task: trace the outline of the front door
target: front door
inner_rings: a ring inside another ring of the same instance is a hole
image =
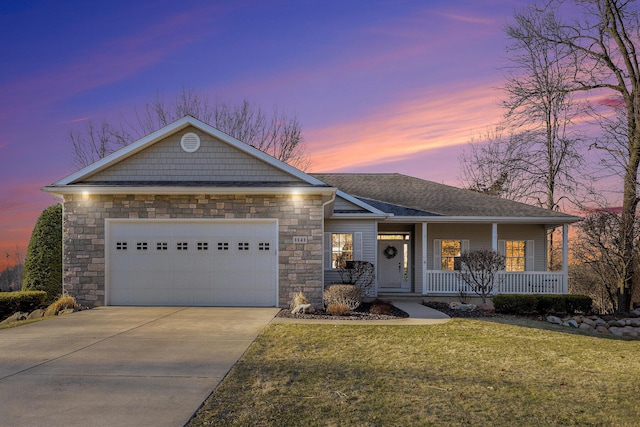
[[[386,292],[410,292],[409,269],[409,240],[391,239],[385,238],[378,240],[378,283],[379,291]]]

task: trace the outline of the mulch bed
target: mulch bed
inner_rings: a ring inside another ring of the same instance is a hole
[[[505,315],[501,314],[484,311],[477,309],[472,311],[468,311],[456,310],[450,308],[448,303],[442,302],[424,302],[423,304],[426,306],[447,314],[450,318],[488,318],[505,317]]]
[[[371,303],[362,303],[359,307],[346,316],[337,316],[331,315],[323,311],[310,314],[292,314],[290,309],[283,309],[275,316],[283,318],[308,319],[342,320],[351,320],[355,321],[362,320],[388,320],[406,318],[410,316],[407,313],[392,305],[389,314],[376,314],[369,312],[373,304]]]

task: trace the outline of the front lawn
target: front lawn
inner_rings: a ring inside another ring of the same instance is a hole
[[[623,426],[640,424],[640,342],[580,335],[481,320],[455,319],[445,324],[426,326],[391,326],[274,324],[267,327],[206,402],[189,425],[242,426],[416,426],[434,425],[507,426],[564,425],[587,426]]]

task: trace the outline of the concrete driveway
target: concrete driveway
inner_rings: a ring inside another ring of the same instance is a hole
[[[0,421],[2,425],[23,426],[183,426],[279,309],[273,308],[120,307],[103,307],[0,331]]]

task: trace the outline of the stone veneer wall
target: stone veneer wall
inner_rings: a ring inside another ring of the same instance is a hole
[[[77,299],[79,303],[90,307],[104,305],[105,289],[105,218],[195,218],[202,219],[225,218],[229,219],[250,218],[279,218],[279,307],[286,307],[295,293],[301,290],[314,304],[322,304],[323,251],[322,247],[323,209],[321,196],[292,196],[288,195],[272,196],[220,196],[198,195],[172,196],[136,195],[71,195],[65,197],[63,221],[63,260],[64,288]],[[307,244],[293,244],[293,236],[307,236]]]

